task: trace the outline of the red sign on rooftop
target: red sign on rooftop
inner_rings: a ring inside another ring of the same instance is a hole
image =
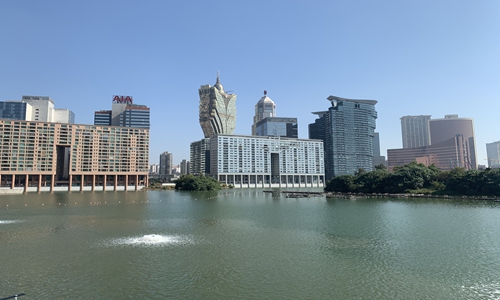
[[[120,103],[129,104],[133,104],[132,97],[130,96],[122,96],[114,95],[113,98],[113,103]]]

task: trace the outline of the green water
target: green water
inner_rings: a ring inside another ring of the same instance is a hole
[[[0,197],[0,249],[1,263],[0,298],[23,292],[21,300],[36,299],[500,299],[500,203],[479,201],[367,199],[285,198],[281,193],[267,194],[263,190],[243,189],[208,193],[164,191],[134,192],[95,192],[13,195]]]

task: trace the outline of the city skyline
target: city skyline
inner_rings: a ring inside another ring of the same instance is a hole
[[[500,42],[495,37],[499,24],[500,2],[490,0],[476,2],[443,0],[412,3],[363,1],[354,3],[335,3],[320,1],[313,4],[280,2],[266,3],[200,3],[194,6],[183,3],[168,4],[154,1],[142,4],[128,2],[40,3],[36,1],[0,1],[0,22],[5,28],[16,23],[15,28],[0,33],[4,46],[0,53],[5,58],[0,69],[1,101],[16,100],[21,95],[48,95],[59,105],[75,112],[77,124],[92,124],[94,111],[103,107],[111,95],[132,95],[151,109],[151,131],[150,164],[156,163],[160,153],[167,149],[174,154],[177,163],[189,157],[189,144],[204,137],[198,121],[199,98],[196,91],[201,84],[212,81],[219,69],[225,86],[238,95],[236,134],[250,135],[255,102],[265,89],[272,92],[272,97],[279,100],[279,115],[298,118],[300,138],[307,138],[307,125],[315,121],[311,112],[324,110],[328,95],[334,94],[357,99],[377,99],[377,130],[380,134],[381,155],[386,155],[387,149],[402,148],[400,118],[409,115],[430,115],[434,117],[452,114],[474,119],[478,164],[487,164],[486,144],[500,140],[494,125],[500,77]],[[207,29],[204,21],[207,15],[238,15],[238,23],[225,23],[222,19]],[[85,24],[72,17],[74,11],[94,22]],[[268,22],[258,22],[258,16]],[[191,15],[189,22],[184,15]]]

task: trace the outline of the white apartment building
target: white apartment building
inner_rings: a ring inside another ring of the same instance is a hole
[[[210,138],[210,175],[222,182],[237,187],[324,187],[324,158],[323,141],[317,140],[276,137],[231,135],[219,134]]]

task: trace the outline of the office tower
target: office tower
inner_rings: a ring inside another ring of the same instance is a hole
[[[0,119],[26,120],[31,120],[32,111],[31,113],[32,106],[25,102],[17,101],[2,101],[0,104]]]
[[[321,139],[324,141],[325,161],[325,172],[326,180],[329,180],[338,175],[350,174],[352,175],[360,169],[367,171],[372,171],[373,145],[373,139],[377,115],[375,108],[376,100],[365,100],[349,99],[333,96],[327,98],[331,103],[331,107],[326,111],[312,113],[320,116],[316,121],[309,126],[309,138],[314,139]],[[323,127],[325,132],[320,132]]]
[[[199,104],[199,121],[205,137],[208,138],[216,134],[233,134],[236,124],[236,95],[225,91],[220,81],[219,74],[215,84],[213,87],[208,84],[200,87],[199,92],[200,101]]]
[[[381,156],[380,153],[380,143],[379,134],[378,132],[374,132],[373,141],[373,152],[372,165],[374,169],[377,166],[382,165],[386,166],[386,161],[385,156]]]
[[[36,121],[47,122],[52,122],[52,116],[54,108],[54,101],[50,97],[42,96],[22,96],[22,102],[29,103],[32,107],[32,115],[30,120]]]
[[[0,102],[0,118],[5,119],[10,119],[45,122],[70,123],[73,124],[75,121],[75,115],[71,110],[54,108],[54,102],[50,97],[42,96],[22,96],[22,101],[12,101]]]
[[[180,164],[180,174],[183,175],[189,174],[189,168],[190,162],[185,159],[183,159]]]
[[[94,125],[102,125],[141,128],[150,129],[150,109],[145,105],[134,104],[132,96],[122,96],[114,95],[112,102],[112,110],[105,110],[95,111],[94,116]]]
[[[267,117],[255,123],[255,134],[252,135],[261,136],[268,136],[283,137],[298,138],[298,131],[297,118],[268,117]]]
[[[16,120],[0,120],[0,133],[3,145],[0,149],[0,156],[2,160],[0,164],[0,186],[13,188],[20,187],[27,191],[52,191],[137,190],[142,186],[146,186],[148,178],[149,130],[133,128],[56,123]]]
[[[173,162],[173,154],[166,151],[161,154],[160,155],[159,172],[159,176],[171,175],[172,174]]]
[[[498,142],[486,143],[487,155],[488,167],[491,168],[500,168],[500,141],[496,141]]]
[[[220,134],[210,138],[210,175],[220,181],[237,187],[324,187],[324,157],[323,142],[319,140],[309,140],[305,139],[235,135],[226,135]]]
[[[252,133],[252,135],[258,135],[257,132],[257,123],[262,120],[269,117],[274,117],[276,116],[275,112],[276,106],[274,102],[268,97],[267,96],[267,92],[265,89],[264,94],[264,96],[259,100],[255,106],[255,114],[253,118]],[[267,134],[260,134],[260,135],[265,136],[269,135]]]
[[[466,151],[465,156],[465,165],[460,166],[477,170],[476,152],[473,119],[469,118],[459,118],[458,115],[447,115],[441,119],[430,119],[429,124],[430,144],[433,145],[443,142],[453,138],[458,135],[462,135],[464,145],[463,149]]]
[[[412,148],[425,146],[430,145],[429,129],[428,122],[432,116],[428,115],[420,115],[418,116],[407,116],[401,117],[401,126],[402,134],[403,148]]]
[[[190,169],[189,173],[196,175],[204,175],[209,174],[210,170],[210,139],[208,138],[201,139],[203,140],[192,142],[190,145]]]

